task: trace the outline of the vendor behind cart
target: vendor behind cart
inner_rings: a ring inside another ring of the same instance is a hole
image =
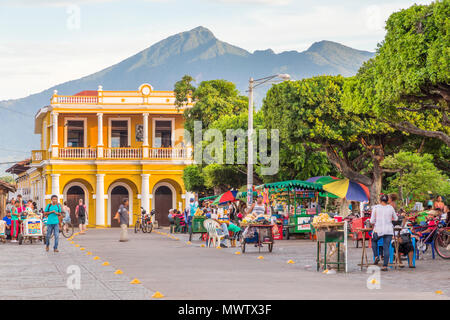
[[[267,210],[266,211],[266,206],[263,202],[263,197],[262,195],[258,195],[256,202],[251,205],[248,209],[246,214],[253,213],[257,216],[262,214],[262,215],[266,214]]]

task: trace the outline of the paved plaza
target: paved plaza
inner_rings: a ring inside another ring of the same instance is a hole
[[[349,272],[329,275],[315,271],[315,243],[304,239],[276,241],[273,252],[268,254],[266,247],[259,253],[257,248],[250,247],[245,254],[235,254],[240,248],[215,249],[203,247],[198,235],[194,235],[192,243],[188,243],[188,235],[176,234],[174,239],[162,234],[169,232],[161,228],[150,234],[135,233],[130,229],[130,242],[119,243],[119,229],[89,229],[88,234],[75,236],[72,243],[62,237],[59,253],[45,252],[43,244],[0,244],[0,273],[9,275],[0,282],[0,299],[151,299],[157,291],[164,295],[163,299],[405,299],[450,299],[450,281],[449,262],[438,257],[434,261],[428,252],[416,264],[416,269],[407,268],[381,273],[380,289],[367,289],[367,280],[370,275],[357,266],[362,248],[354,248],[353,243],[349,241]],[[68,276],[67,268],[74,265],[80,267],[81,289],[69,289],[66,284]],[[129,284],[136,277],[141,283]],[[113,274],[119,268],[124,274]],[[295,264],[288,264],[287,260],[293,260]],[[107,260],[108,266],[102,265]],[[257,259],[261,255],[265,259]]]

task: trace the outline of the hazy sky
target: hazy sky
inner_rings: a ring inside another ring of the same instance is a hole
[[[304,51],[315,41],[332,40],[359,49],[373,51],[384,36],[384,22],[390,13],[417,3],[428,3],[432,1],[383,0],[214,0],[23,0],[0,0],[0,100],[23,97],[43,90],[57,84],[84,76],[116,63],[173,34],[192,29],[200,25],[208,28],[221,40],[238,46],[250,51],[271,48],[276,52],[291,50]]]

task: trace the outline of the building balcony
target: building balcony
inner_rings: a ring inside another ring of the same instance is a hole
[[[52,159],[75,160],[107,160],[111,159],[116,160],[165,160],[167,161],[192,160],[193,156],[192,148],[150,148],[146,147],[132,148],[103,148],[99,147],[93,148],[83,148],[67,147],[58,149],[56,158],[44,150],[32,150],[32,163],[39,163],[44,160]]]

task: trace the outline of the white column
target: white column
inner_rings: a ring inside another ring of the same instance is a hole
[[[46,200],[45,202],[46,190],[46,178],[44,174],[41,179],[41,208],[45,209]]]
[[[149,178],[150,174],[141,174],[142,179],[141,196],[141,205],[147,213],[148,212],[150,211],[150,201],[149,203],[150,198],[149,183]]]
[[[103,113],[97,113],[98,121],[98,127],[97,125],[98,133],[97,154],[98,159],[99,158],[103,158]]]
[[[147,113],[143,113],[143,158],[147,158],[149,154],[148,153],[149,142],[148,139],[148,120],[149,114]]]
[[[97,179],[96,188],[96,225],[105,226],[105,214],[104,183],[104,178],[105,174],[96,174]]]
[[[60,174],[51,174],[52,183],[51,187],[52,193],[52,195],[57,195],[59,200],[60,196],[60,191],[59,180]]]
[[[58,113],[54,112],[52,114],[52,147],[52,157],[58,157]]]

